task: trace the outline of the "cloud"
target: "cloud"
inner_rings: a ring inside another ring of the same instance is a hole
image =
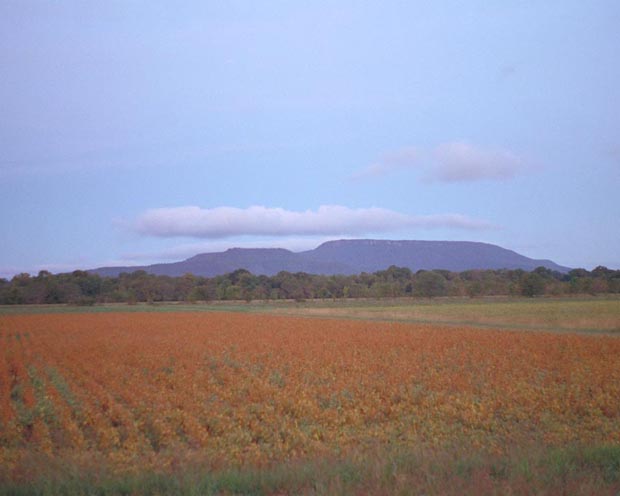
[[[465,142],[453,142],[438,146],[434,151],[435,161],[430,171],[429,179],[445,182],[453,182],[474,181],[484,179],[499,180],[512,178],[525,168],[523,161],[513,153],[507,150],[496,148],[487,148],[477,147]]]
[[[354,235],[395,231],[410,228],[430,229],[437,228],[449,228],[474,230],[492,228],[490,223],[459,214],[419,215],[410,215],[378,207],[353,209],[337,205],[320,206],[317,210],[296,211],[260,206],[253,206],[245,209],[230,207],[221,207],[205,209],[195,206],[150,209],[138,217],[129,227],[141,235],[166,238],[183,237],[218,239],[240,236],[272,236],[276,237],[296,235],[309,236]]]
[[[382,176],[400,168],[405,168],[413,166],[417,164],[421,158],[421,151],[414,147],[407,147],[384,155],[380,161],[370,165],[363,169],[352,175],[351,178],[357,180]]]
[[[527,170],[529,167],[524,160],[509,150],[498,148],[477,146],[463,141],[457,141],[442,144],[430,149],[408,147],[385,154],[378,162],[367,167],[352,175],[351,179],[363,179],[387,175],[398,169],[409,169],[421,171],[421,178],[426,181],[451,183],[462,182],[471,182],[483,180],[505,180],[510,179]]]

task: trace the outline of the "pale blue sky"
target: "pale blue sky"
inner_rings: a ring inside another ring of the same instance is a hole
[[[282,246],[298,250],[315,246],[326,239],[361,237],[484,241],[572,267],[620,266],[620,57],[620,1],[455,1],[433,2],[397,1],[210,1],[204,2],[0,0],[0,277],[47,268],[60,271],[118,263],[146,263],[186,258],[192,254],[235,246]]]

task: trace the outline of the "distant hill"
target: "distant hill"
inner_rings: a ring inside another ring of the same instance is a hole
[[[535,260],[492,244],[460,241],[370,240],[340,240],[325,242],[315,249],[297,253],[282,248],[264,248],[254,249],[232,248],[222,252],[200,254],[179,262],[139,266],[97,268],[89,271],[104,276],[115,277],[121,273],[142,270],[157,275],[180,276],[187,273],[208,277],[224,274],[242,268],[258,275],[274,275],[281,271],[298,272],[327,275],[336,274],[348,275],[383,270],[392,265],[407,267],[413,271],[422,270],[443,269],[458,272],[473,269],[521,269],[529,271],[541,266],[560,272],[568,272],[570,268],[558,265],[549,260]]]

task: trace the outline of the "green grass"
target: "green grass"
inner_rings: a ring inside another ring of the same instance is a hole
[[[56,314],[75,313],[94,313],[127,312],[131,313],[140,312],[185,312],[208,311],[244,311],[244,304],[239,303],[235,304],[203,303],[194,304],[170,302],[151,304],[142,303],[131,305],[124,303],[98,304],[91,306],[81,306],[66,304],[34,305],[0,305],[0,315]]]
[[[33,478],[16,482],[0,482],[0,495],[165,495],[271,495],[298,494],[302,495],[395,494],[459,495],[464,494],[569,494],[573,495],[616,494],[620,487],[620,446],[603,446],[585,447],[574,446],[565,448],[533,448],[500,455],[455,448],[433,451],[418,449],[383,451],[362,455],[354,454],[342,459],[287,462],[264,468],[242,468],[213,471],[196,466],[177,469],[169,473],[148,472],[130,475],[113,475],[100,467],[82,471],[66,465],[52,473],[41,472]]]

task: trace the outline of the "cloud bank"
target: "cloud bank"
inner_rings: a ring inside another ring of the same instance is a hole
[[[348,236],[395,231],[410,228],[448,228],[474,230],[493,228],[490,223],[459,214],[411,215],[377,207],[353,209],[337,205],[320,206],[317,210],[296,211],[260,206],[253,206],[245,209],[230,207],[221,207],[206,209],[195,206],[150,209],[138,217],[131,226],[134,231],[142,235],[166,238],[183,237],[216,239],[240,236],[284,236],[297,235],[310,236],[343,235]]]
[[[372,164],[352,175],[352,179],[361,179],[382,176],[386,175],[398,169],[414,169],[422,172],[422,178],[427,181],[448,183],[469,182],[484,180],[503,180],[510,179],[525,171],[528,167],[525,161],[509,150],[498,148],[476,146],[462,141],[441,144],[431,149],[408,147],[385,154],[377,163]]]

